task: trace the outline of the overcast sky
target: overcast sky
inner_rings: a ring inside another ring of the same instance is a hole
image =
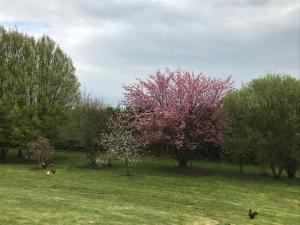
[[[288,73],[296,77],[300,77],[300,33],[300,0],[151,0],[50,0],[46,1],[38,0],[0,0],[0,23],[7,28],[17,27],[21,31],[26,32],[37,37],[46,34],[53,38],[72,59],[77,70],[76,74],[83,87],[94,96],[105,99],[109,103],[116,104],[122,97],[122,86],[134,81],[135,77],[144,77],[166,67],[173,69],[179,68],[192,71],[196,73],[203,72],[208,75],[221,78],[231,75],[235,82],[236,87],[252,79],[271,72]]]

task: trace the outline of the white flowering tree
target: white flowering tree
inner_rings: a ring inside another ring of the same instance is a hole
[[[109,129],[109,132],[103,135],[99,141],[101,145],[102,145],[107,149],[106,153],[110,162],[114,158],[120,158],[124,160],[126,168],[127,175],[130,175],[129,170],[129,162],[133,160],[138,154],[138,146],[136,141],[133,135],[133,131],[128,126],[127,122],[123,119],[121,115],[116,115],[118,116],[110,118],[107,125]]]

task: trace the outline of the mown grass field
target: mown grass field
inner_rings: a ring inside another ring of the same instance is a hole
[[[34,163],[12,158],[5,162],[0,162],[0,224],[35,225],[53,224],[58,225],[85,224],[165,224],[231,224],[242,225],[246,224],[267,225],[295,225],[300,224],[300,184],[299,177],[292,181],[285,178],[280,181],[274,180],[270,177],[261,175],[262,169],[251,165],[246,168],[247,176],[239,177],[236,166],[231,164],[201,161],[193,163],[193,168],[185,170],[176,169],[176,161],[165,159],[140,159],[132,169],[132,176],[125,176],[125,170],[122,164],[118,164],[115,168],[93,170],[86,167],[85,155],[81,153],[73,153],[57,152],[54,160],[57,166],[57,173],[53,175],[46,175],[45,171],[34,169]],[[257,210],[259,214],[256,219],[250,220],[247,215],[249,207]]]

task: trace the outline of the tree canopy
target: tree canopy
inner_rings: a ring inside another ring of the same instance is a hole
[[[48,138],[54,138],[56,134],[57,125],[62,121],[64,112],[68,109],[73,106],[79,95],[79,83],[75,75],[75,68],[71,60],[52,39],[47,36],[36,39],[20,32],[16,30],[6,30],[0,26],[0,103],[1,111],[4,117],[9,118],[9,126],[11,133],[9,140],[9,145],[17,147],[22,147],[26,146],[28,142],[39,136],[44,136]],[[0,130],[7,129],[0,125]]]
[[[233,92],[226,96],[224,103],[224,107],[229,114],[231,122],[231,129],[225,137],[224,141],[231,151],[232,155],[238,157],[240,162],[249,158],[249,153],[255,154],[256,159],[263,164],[267,164],[271,168],[274,177],[279,178],[284,168],[294,168],[294,172],[299,163],[300,155],[300,100],[300,80],[287,75],[274,74],[270,74],[262,78],[255,79],[241,89]]]
[[[196,74],[181,70],[171,71],[167,69],[164,73],[158,72],[151,76],[146,81],[138,80],[137,83],[124,87],[125,91],[125,98],[124,103],[126,107],[130,109],[128,115],[132,117],[132,123],[138,132],[141,141],[147,143],[163,140],[171,145],[175,149],[175,153],[180,167],[185,167],[191,156],[193,151],[197,150],[206,142],[218,143],[221,138],[223,129],[225,125],[225,121],[220,109],[224,95],[231,87],[232,83],[229,78],[225,80],[215,79],[206,76],[202,74]]]

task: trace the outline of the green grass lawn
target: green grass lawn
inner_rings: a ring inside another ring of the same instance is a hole
[[[132,176],[125,176],[125,170],[122,164],[118,164],[115,168],[93,170],[86,167],[85,155],[81,153],[73,153],[57,152],[54,160],[57,166],[57,173],[53,175],[46,175],[45,171],[34,169],[34,163],[11,159],[0,163],[0,224],[16,224],[20,225],[69,224],[156,224],[231,224],[242,225],[246,224],[269,225],[295,225],[300,224],[300,186],[299,177],[292,181],[284,177],[282,181],[274,180],[268,176],[263,176],[260,168],[253,166],[246,167],[247,176],[242,177],[238,175],[236,166],[231,164],[210,162],[193,162],[193,168],[183,170],[177,169],[175,160],[159,159],[140,159],[132,169]],[[249,207],[257,210],[259,214],[256,219],[250,220],[247,215]]]

